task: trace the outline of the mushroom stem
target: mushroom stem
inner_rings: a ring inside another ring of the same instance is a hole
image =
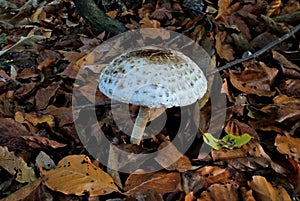
[[[139,145],[142,139],[145,128],[148,121],[149,121],[150,109],[149,107],[141,106],[140,107],[139,112],[134,125],[130,140],[132,144],[136,144]]]

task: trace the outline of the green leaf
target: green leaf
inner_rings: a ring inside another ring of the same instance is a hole
[[[208,133],[204,133],[203,136],[204,142],[209,145],[214,149],[218,150],[222,148],[223,147],[219,145],[219,142],[220,140],[213,137],[212,134]]]
[[[240,136],[236,136],[231,134],[228,134],[221,139],[217,139],[212,136],[212,134],[208,133],[204,133],[203,136],[204,141],[214,149],[219,150],[222,148],[232,149],[235,148],[239,148],[250,141],[253,137],[246,133]]]

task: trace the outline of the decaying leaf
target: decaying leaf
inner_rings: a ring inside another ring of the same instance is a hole
[[[41,40],[45,39],[45,37],[40,35],[29,35],[31,36],[23,37],[14,45],[9,48],[6,49],[2,51],[0,51],[0,56],[1,56],[6,53],[11,52],[20,52],[24,50],[26,45],[30,45],[32,46],[36,45],[37,42]]]
[[[261,62],[261,63],[250,68],[248,68],[241,72],[230,71],[230,81],[235,88],[248,94],[255,94],[259,96],[272,96],[276,93],[275,92],[271,90],[271,86],[275,77],[277,76],[278,70],[274,68],[270,68],[265,65],[265,64]]]
[[[228,12],[230,5],[232,2],[232,0],[219,0],[218,3],[218,15],[216,17],[217,20],[220,16],[223,16],[229,14]]]
[[[35,112],[30,112],[32,113],[25,113],[24,115],[24,119],[31,123],[32,125],[37,126],[39,124],[45,123],[49,125],[49,127],[53,127],[55,126],[54,117],[52,115],[48,114],[39,114]]]
[[[54,169],[48,171],[44,170],[41,172],[44,176],[45,184],[51,189],[55,191],[59,191],[65,194],[83,195],[87,193],[91,196],[95,196],[108,194],[114,192],[118,192],[118,188],[114,183],[112,178],[100,168],[91,163],[90,159],[84,155],[69,155],[61,160]]]
[[[271,4],[267,12],[266,16],[268,16],[268,17],[272,15],[277,14],[279,13],[281,4],[281,0],[273,0],[271,3]]]
[[[63,147],[67,146],[67,144],[56,142],[58,141],[48,139],[48,138],[40,136],[22,136],[22,138],[26,140],[26,143],[30,145],[39,147],[38,145],[42,146],[41,147],[45,146],[54,148],[54,149]],[[36,145],[33,145],[34,144]]]
[[[152,189],[156,191],[158,193],[162,195],[169,192],[173,192],[177,190],[180,185],[181,181],[180,174],[175,172],[171,173],[163,172],[147,173],[143,173],[143,171],[141,170],[137,170],[137,172],[132,174],[127,178],[124,189],[126,191],[125,195],[130,195],[145,189]]]
[[[216,41],[216,46],[215,44],[216,50],[217,52],[220,57],[221,58],[226,59],[228,61],[232,61],[234,58],[234,51],[230,45],[224,42],[227,35],[227,33],[225,32],[218,32],[215,37]]]
[[[205,166],[194,172],[196,173],[200,173],[200,175],[204,176],[206,181],[205,186],[208,187],[213,184],[219,183],[220,184],[224,184],[229,182],[229,181],[232,177],[233,176],[229,169],[222,168],[217,166]]]
[[[225,185],[219,184],[212,184],[206,191],[202,192],[200,198],[197,199],[197,201],[223,201],[227,200],[234,201],[238,201],[239,199],[238,190],[237,186],[230,184],[223,184]]]
[[[190,160],[184,155],[180,153],[177,149],[171,142],[167,141],[165,142],[163,142],[158,149],[162,149],[167,146],[168,146],[168,150],[167,148],[166,151],[159,152],[160,154],[155,157],[155,160],[163,167],[168,170],[177,170],[180,172],[184,172],[191,169],[192,167]],[[179,155],[179,159],[178,157]]]
[[[16,180],[22,183],[29,182],[36,180],[36,177],[34,171],[31,167],[28,167],[26,163],[21,157],[17,157],[13,152],[9,152],[7,148],[8,147],[1,147],[0,145],[0,166],[10,173],[11,174],[16,176]]]
[[[253,176],[252,178],[253,180],[248,183],[250,184],[248,184],[253,191],[254,197],[257,199],[255,200],[266,201],[264,200],[277,201],[282,200],[287,201],[291,201],[291,199],[287,192],[284,188],[280,186],[276,187],[273,187],[272,184],[267,181],[264,177],[260,176]]]
[[[263,147],[257,142],[251,142],[247,144],[246,144],[239,149],[229,150],[213,150],[212,153],[212,157],[214,161],[223,160],[234,159],[243,157],[247,157],[251,156],[256,157],[263,157],[269,160],[271,160],[269,156],[267,155],[263,149]]]
[[[275,145],[280,153],[285,154],[294,159],[294,160],[299,162],[300,160],[300,138],[292,137],[288,135],[284,136],[278,135],[277,136],[275,140]]]
[[[42,179],[40,178],[26,185],[13,193],[6,197],[0,200],[1,201],[8,201],[21,200],[25,200],[34,190],[40,186]]]
[[[219,150],[223,148],[233,149],[234,148],[239,148],[248,143],[253,137],[246,133],[239,136],[231,135],[233,134],[228,134],[221,139],[217,139],[213,137],[214,136],[209,133],[204,133],[203,136],[204,141],[214,149],[217,150]]]

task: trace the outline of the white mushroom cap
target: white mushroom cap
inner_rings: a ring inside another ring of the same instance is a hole
[[[130,103],[135,105],[146,106],[152,108],[157,108],[162,107],[169,108],[175,106],[184,106],[192,104],[203,97],[207,89],[207,81],[202,71],[198,65],[188,57],[177,51],[172,51],[157,49],[144,49],[140,50],[136,50],[122,54],[113,60],[110,64],[105,67],[101,73],[99,83],[99,89],[109,98],[125,103]]]

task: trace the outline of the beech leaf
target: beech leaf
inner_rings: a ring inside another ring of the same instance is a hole
[[[114,192],[118,192],[118,188],[114,183],[112,178],[106,173],[101,169],[93,164],[87,156],[83,155],[71,155],[64,158],[57,164],[56,168],[48,171],[42,170],[45,180],[45,184],[51,189],[57,191],[67,194],[83,195],[87,193],[91,196],[95,196],[108,194]]]
[[[0,166],[13,175],[16,175],[16,180],[20,182],[20,183],[31,182],[35,180],[36,180],[35,174],[33,169],[32,168],[27,166],[27,163],[21,157],[17,157],[14,153],[15,152],[9,152],[7,147],[4,147],[0,146]]]
[[[242,136],[237,136],[230,134],[228,134],[221,139],[216,139],[212,134],[208,133],[204,133],[203,136],[204,141],[214,149],[219,150],[223,148],[233,149],[234,148],[239,148],[245,144],[247,144],[253,137],[246,133],[241,135]]]

